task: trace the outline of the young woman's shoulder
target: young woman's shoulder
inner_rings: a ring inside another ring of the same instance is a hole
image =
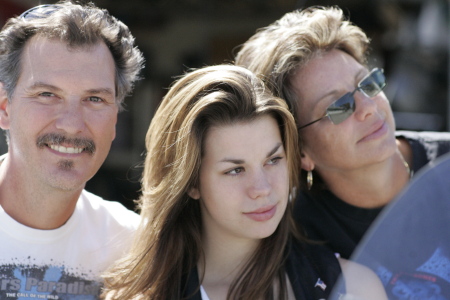
[[[377,276],[372,270],[365,266],[342,258],[338,258],[340,264],[342,269],[342,273],[344,277],[345,281],[346,295],[343,299],[353,299],[376,300],[380,300],[387,299],[387,296],[380,280]]]

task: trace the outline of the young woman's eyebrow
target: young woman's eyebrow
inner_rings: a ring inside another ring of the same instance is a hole
[[[282,145],[281,141],[280,143],[277,143],[275,147],[270,151],[269,152],[266,157],[267,158],[271,156],[277,152],[278,150]]]
[[[241,159],[225,158],[219,161],[220,162],[224,162],[236,164],[243,164],[245,161]],[[266,157],[267,158],[271,156],[278,151],[278,150],[282,145],[281,141],[280,143],[277,143],[275,147],[271,150],[268,153]]]

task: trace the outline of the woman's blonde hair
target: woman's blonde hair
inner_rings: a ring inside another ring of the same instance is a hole
[[[291,190],[295,190],[295,185],[298,181],[298,160],[297,133],[295,122],[284,101],[273,96],[264,86],[261,80],[244,68],[228,65],[222,65],[202,68],[187,74],[180,79],[171,87],[153,118],[146,137],[147,154],[142,182],[143,193],[139,202],[143,220],[130,254],[105,277],[106,287],[109,296],[115,293],[115,299],[182,299],[193,295],[184,295],[186,287],[186,278],[203,256],[201,245],[202,225],[199,201],[193,199],[188,196],[188,190],[199,185],[199,171],[201,163],[205,136],[211,126],[224,126],[242,122],[248,122],[266,115],[272,116],[278,124],[288,160]],[[239,277],[234,280],[228,295],[228,299],[270,299],[274,296],[273,283],[278,282],[282,287],[279,291],[280,299],[286,299],[286,285],[283,265],[286,255],[286,245],[292,233],[298,236],[291,215],[291,201],[274,235],[263,240],[252,259],[243,267]]]
[[[247,68],[256,74],[262,76],[274,94],[286,100],[293,113],[297,112],[297,102],[302,100],[297,98],[290,81],[296,70],[321,53],[330,51],[334,49],[342,50],[353,57],[360,63],[366,65],[369,40],[363,30],[345,19],[343,12],[339,7],[323,7],[317,6],[301,10],[297,10],[286,14],[280,19],[268,26],[260,29],[246,42],[242,46],[236,57],[235,64]]]

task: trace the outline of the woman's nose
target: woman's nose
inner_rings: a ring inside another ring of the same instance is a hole
[[[259,170],[253,174],[248,187],[249,191],[249,194],[252,199],[256,199],[261,197],[265,197],[269,195],[270,194],[271,186],[269,178],[267,173],[263,170]]]

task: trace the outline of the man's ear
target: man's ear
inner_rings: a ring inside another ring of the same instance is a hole
[[[200,196],[200,192],[198,188],[191,187],[193,188],[190,188],[187,194],[193,199],[198,200],[199,200],[201,195]]]
[[[301,155],[301,168],[307,171],[311,171],[314,170],[315,164],[311,157],[310,156],[307,152],[302,152]]]
[[[9,104],[6,90],[5,90],[3,82],[0,82],[0,128],[1,128],[8,131],[10,123],[9,114]]]

